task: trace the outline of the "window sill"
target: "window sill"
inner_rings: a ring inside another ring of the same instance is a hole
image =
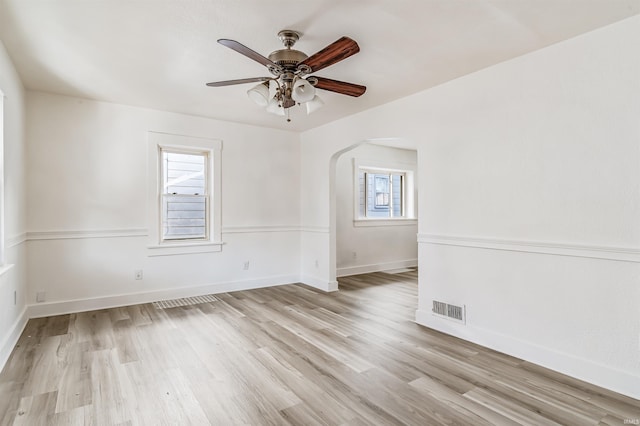
[[[396,226],[412,226],[417,225],[417,219],[397,218],[399,219],[357,219],[353,221],[354,227],[373,227]]]
[[[158,256],[166,256],[177,255],[192,254],[216,252],[222,251],[223,242],[208,242],[190,242],[168,243],[147,246],[149,257]]]

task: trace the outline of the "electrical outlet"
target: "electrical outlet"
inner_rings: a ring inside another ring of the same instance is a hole
[[[143,270],[139,269],[134,271],[134,279],[137,280],[142,280],[143,278]]]
[[[318,268],[319,268],[319,262],[316,258],[315,263],[315,267]]]
[[[353,259],[357,259],[357,252],[355,251],[352,252]]]
[[[42,291],[40,291],[36,293],[36,301],[37,303],[41,303],[46,301],[46,292]]]
[[[243,270],[249,270],[250,264],[250,262],[249,261],[245,261],[243,264]]]

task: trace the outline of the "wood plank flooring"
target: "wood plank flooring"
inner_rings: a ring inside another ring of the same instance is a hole
[[[30,320],[0,377],[0,425],[354,425],[619,425],[635,423],[640,417],[640,402],[420,326],[412,322],[417,304],[417,272],[395,274],[375,273],[340,279],[340,292],[326,294],[298,284],[215,295],[212,301],[162,309],[149,304]]]

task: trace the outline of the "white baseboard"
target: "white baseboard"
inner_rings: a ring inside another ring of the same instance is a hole
[[[429,311],[418,309],[416,313],[416,323],[433,329],[530,362],[561,373],[628,396],[640,400],[640,377],[627,372],[581,358],[544,347],[488,330],[468,325],[461,325],[445,319],[438,318]]]
[[[152,302],[156,301],[198,296],[204,295],[246,290],[296,283],[299,281],[297,275],[284,275],[251,280],[235,281],[188,287],[158,290],[157,291],[125,294],[83,299],[39,303],[28,305],[28,318],[34,318],[111,308]]]
[[[338,291],[338,281],[328,281],[312,276],[307,275],[300,278],[300,282],[311,287],[318,289],[322,291],[329,292]]]
[[[28,321],[27,309],[26,306],[16,320],[9,329],[0,346],[0,371],[3,369],[20,337]]]
[[[338,268],[336,272],[337,276],[341,277],[376,272],[405,268],[417,267],[418,263],[418,259],[410,259],[391,262],[363,265],[343,268]]]

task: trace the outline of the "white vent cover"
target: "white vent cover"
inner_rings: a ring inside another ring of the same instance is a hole
[[[200,296],[177,299],[153,302],[154,309],[163,309],[194,305],[205,303],[214,302],[219,301],[216,297],[212,295],[203,295],[205,296]]]
[[[434,300],[432,310],[433,314],[439,316],[459,322],[464,324],[466,321],[465,306],[460,306],[449,304],[442,302]]]

